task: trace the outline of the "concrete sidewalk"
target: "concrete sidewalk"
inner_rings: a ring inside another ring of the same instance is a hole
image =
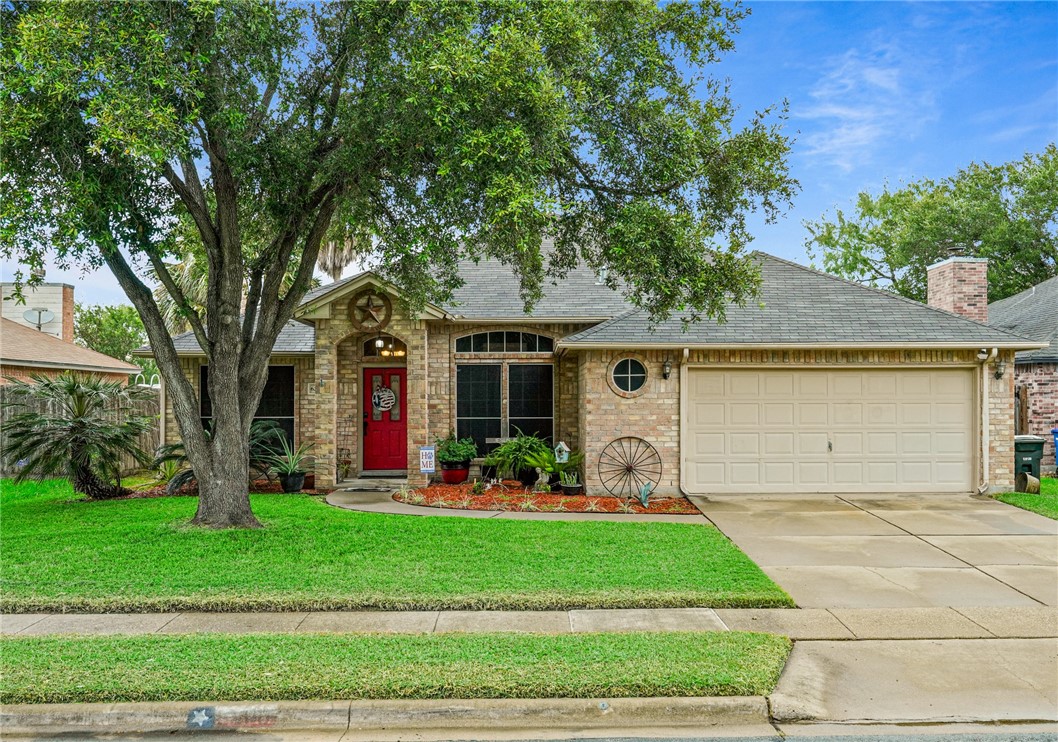
[[[33,636],[52,634],[107,635],[121,634],[254,633],[372,632],[378,633],[513,632],[550,633],[645,631],[711,631],[744,630],[782,634],[796,640],[867,640],[1038,638],[1058,637],[1058,609],[1047,607],[981,607],[973,608],[836,609],[714,609],[702,608],[542,611],[377,611],[254,613],[35,614],[7,614],[0,616],[0,635]]]

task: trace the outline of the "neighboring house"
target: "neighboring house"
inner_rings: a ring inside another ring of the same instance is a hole
[[[58,283],[43,283],[36,286],[22,286],[22,301],[16,300],[14,293],[16,286],[13,282],[0,283],[0,296],[2,300],[0,307],[0,317],[16,323],[37,330],[70,343],[74,342],[74,287],[68,284]]]
[[[0,317],[0,384],[8,383],[5,376],[27,381],[33,375],[41,374],[52,376],[68,371],[94,375],[117,381],[127,382],[129,375],[140,371],[139,367],[61,339],[44,332]]]
[[[448,306],[429,305],[411,316],[400,309],[399,290],[368,272],[311,291],[277,341],[259,416],[279,420],[296,440],[315,442],[317,486],[332,486],[338,473],[407,475],[411,483],[421,482],[418,448],[450,433],[474,437],[482,450],[520,428],[586,451],[586,490],[601,493],[599,463],[605,446],[623,435],[643,438],[661,455],[660,493],[967,492],[1013,485],[1013,353],[1044,345],[956,315],[846,281],[761,253],[762,303],[728,309],[726,325],[704,320],[684,331],[678,318],[651,329],[648,317],[582,267],[547,289],[531,315],[524,315],[515,276],[497,261],[466,262],[460,271],[465,282]],[[952,294],[970,278],[981,298],[986,288],[975,265],[955,259],[930,272],[939,290]],[[209,371],[192,334],[174,339],[185,373],[199,392]],[[167,404],[166,439],[179,435]],[[202,398],[202,415],[210,416],[209,398]],[[961,312],[970,301],[946,307]]]
[[[1016,399],[1018,409],[1016,433],[1035,434],[1046,438],[1042,463],[1044,471],[1055,472],[1055,448],[1051,430],[1058,427],[1058,277],[1054,277],[1023,292],[988,305],[989,325],[1039,341],[1050,343],[1049,347],[1017,352],[1015,362]]]

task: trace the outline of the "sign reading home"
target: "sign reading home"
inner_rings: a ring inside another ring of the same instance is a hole
[[[424,446],[420,448],[420,473],[435,473],[436,469],[435,458],[435,446]]]

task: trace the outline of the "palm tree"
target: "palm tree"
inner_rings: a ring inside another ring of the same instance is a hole
[[[139,436],[152,427],[154,416],[143,413],[137,403],[155,398],[151,390],[84,375],[64,373],[53,378],[35,374],[30,382],[9,379],[8,393],[14,399],[5,406],[22,409],[2,427],[3,441],[0,454],[6,461],[19,464],[15,481],[19,482],[32,477],[65,476],[69,478],[74,490],[91,499],[104,499],[124,495],[130,491],[120,486],[120,463],[122,455],[128,455],[142,465],[150,465],[151,457],[139,444]]]

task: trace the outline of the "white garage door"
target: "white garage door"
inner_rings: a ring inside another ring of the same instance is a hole
[[[684,443],[685,484],[690,492],[705,494],[812,492],[966,492],[972,488],[974,386],[972,369],[898,370],[726,370],[690,369],[688,373],[688,418]]]

